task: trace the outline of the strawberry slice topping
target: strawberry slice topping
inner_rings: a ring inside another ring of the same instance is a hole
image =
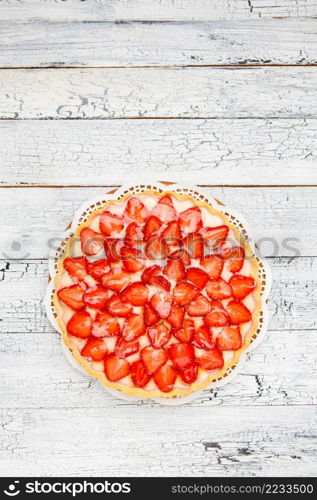
[[[124,241],[125,246],[133,247],[137,246],[137,244],[142,242],[143,238],[142,228],[135,222],[132,222],[127,226]]]
[[[151,210],[151,215],[156,217],[163,223],[168,223],[176,219],[177,217],[175,208],[174,208],[172,200],[170,196],[166,195],[161,198],[160,199],[155,207]]]
[[[162,366],[166,363],[169,357],[168,351],[163,348],[157,349],[152,346],[146,346],[141,350],[140,355],[142,361],[143,361],[147,374],[151,375]]]
[[[96,316],[95,320],[92,326],[92,334],[96,337],[108,337],[115,336],[120,334],[120,326],[117,318],[112,316],[106,312],[98,312]]]
[[[86,306],[90,307],[94,309],[104,309],[108,300],[112,296],[112,292],[101,285],[97,284],[87,289],[83,296],[83,300]]]
[[[167,364],[166,364],[161,367],[155,372],[153,377],[155,382],[159,389],[163,392],[169,392],[173,389],[177,374],[176,370],[171,365]]]
[[[130,277],[129,273],[126,272],[121,270],[121,268],[114,268],[109,272],[103,275],[101,279],[102,285],[114,291],[119,291],[126,287],[129,283],[130,281]]]
[[[217,280],[211,280],[207,283],[206,287],[206,291],[209,297],[213,299],[221,300],[226,299],[232,296],[232,289],[230,285],[226,281],[221,278]]]
[[[124,212],[126,216],[140,224],[144,222],[148,215],[148,211],[144,204],[137,198],[136,197],[132,197],[128,199]]]
[[[167,319],[170,324],[171,324],[173,328],[178,329],[182,328],[185,312],[184,307],[178,304],[172,304],[171,310],[169,315]]]
[[[168,224],[166,228],[163,232],[161,237],[165,248],[168,255],[176,251],[180,250],[183,244],[181,231],[179,223],[177,221],[173,221]]]
[[[152,215],[147,218],[144,227],[143,231],[144,237],[144,241],[148,241],[151,237],[157,235],[161,228],[162,227],[162,223],[159,218]]]
[[[114,354],[109,354],[104,360],[105,374],[108,380],[115,382],[129,375],[130,371],[130,363],[125,359],[119,358]]]
[[[164,273],[171,279],[177,281],[184,280],[186,275],[183,260],[179,258],[175,259],[174,258],[172,259],[168,259],[166,265],[164,269]]]
[[[226,311],[220,301],[214,300],[211,303],[211,306],[210,311],[204,318],[204,323],[209,326],[212,326],[219,327],[227,325],[229,323],[229,319]]]
[[[180,342],[184,342],[187,343],[192,342],[193,337],[195,332],[195,327],[194,322],[192,319],[186,318],[183,323],[183,327],[182,328],[177,330],[173,330],[173,334]]]
[[[100,233],[96,232],[89,228],[85,228],[80,232],[81,246],[82,252],[86,255],[93,256],[91,255],[96,255],[103,251],[104,247],[104,236]]]
[[[111,236],[113,235],[121,232],[124,226],[123,219],[121,216],[112,213],[108,211],[104,211],[100,216],[100,229],[103,234],[107,236]]]
[[[202,228],[202,223],[201,212],[199,207],[191,207],[180,214],[178,220],[184,233],[186,234],[196,232]]]
[[[122,317],[126,317],[130,315],[132,313],[133,309],[131,305],[123,302],[120,296],[116,295],[115,295],[109,299],[106,305],[106,308],[109,313],[114,316]]]
[[[112,263],[121,260],[121,249],[124,245],[124,241],[120,239],[114,238],[106,238],[104,247],[108,260]]]
[[[148,300],[148,287],[141,282],[134,282],[127,286],[124,290],[121,295],[124,302],[128,302],[135,306],[143,306]]]
[[[107,347],[105,343],[102,339],[91,337],[84,346],[81,351],[81,355],[85,357],[89,358],[95,361],[99,361],[103,360],[108,351]]]
[[[196,233],[189,233],[184,239],[184,244],[186,249],[191,257],[191,258],[195,259],[199,259],[203,258],[204,254],[204,240],[203,238],[199,232],[194,232]]]
[[[187,308],[187,311],[189,315],[193,317],[204,316],[209,313],[211,309],[211,305],[209,300],[204,296],[201,293],[190,302]]]
[[[63,262],[63,266],[64,268],[73,279],[76,280],[83,281],[87,273],[87,259],[84,257],[77,257],[73,258],[69,257],[66,257]]]
[[[131,341],[127,341],[122,338],[118,338],[115,347],[115,352],[114,350],[115,355],[119,358],[124,358],[128,357],[137,352],[138,352],[139,348],[139,344],[138,340]]]
[[[235,351],[240,349],[242,346],[242,340],[239,326],[225,326],[217,336],[217,347],[221,350],[231,350]]]
[[[131,314],[125,321],[122,331],[122,337],[128,342],[132,341],[139,337],[145,333],[145,324],[143,314]]]
[[[121,247],[121,252],[124,269],[128,272],[131,273],[139,272],[140,271],[145,267],[141,259],[140,261],[141,254],[142,253],[135,248],[131,248],[126,246]]]
[[[199,268],[193,267],[191,267],[187,269],[186,276],[186,280],[191,282],[199,288],[200,290],[204,288],[209,279],[209,275],[206,272]]]
[[[183,263],[184,266],[189,266],[191,262],[191,259],[189,254],[186,250],[182,248],[170,254],[169,258],[174,260],[179,259],[181,259]]]
[[[160,317],[160,318],[165,319],[169,316],[170,313],[173,300],[172,296],[167,292],[160,290],[160,291],[154,294],[151,298],[150,302],[152,307],[155,311]]]
[[[93,262],[88,262],[87,265],[87,271],[95,280],[100,281],[103,275],[110,271],[110,268],[108,260],[104,259],[103,259]]]
[[[245,256],[245,252],[243,248],[239,246],[233,246],[235,247],[227,246],[225,244],[220,246],[219,252],[222,258],[226,260],[229,271],[233,273],[239,272],[242,268],[244,263]]]
[[[145,324],[148,326],[152,326],[156,324],[160,319],[160,317],[152,307],[150,304],[145,304],[144,307],[144,316]]]
[[[174,296],[174,299],[177,304],[184,305],[188,304],[190,302],[198,295],[199,291],[194,285],[185,281],[179,281],[174,288],[173,292]]]
[[[151,378],[146,371],[145,367],[142,361],[138,360],[131,365],[131,369],[130,370],[132,379],[135,386],[141,388],[145,387]]]
[[[252,315],[248,308],[241,302],[237,300],[233,300],[226,307],[227,311],[230,321],[231,324],[238,324],[247,322],[251,320],[252,319]]]
[[[90,315],[87,311],[78,311],[72,316],[68,322],[66,327],[68,333],[74,336],[81,338],[86,338],[90,337],[91,333],[92,323],[92,319]]]
[[[202,356],[200,356],[198,360],[199,364],[200,367],[205,370],[213,370],[218,369],[223,367],[224,363],[224,361],[222,353],[219,349],[215,348],[215,349],[204,352]]]
[[[171,284],[164,276],[160,275],[153,275],[149,280],[149,282],[151,285],[166,291],[170,291],[171,287]]]
[[[204,269],[211,279],[215,280],[220,278],[223,268],[224,264],[224,260],[222,258],[215,254],[207,256],[200,260],[200,264]]]
[[[153,265],[151,266],[146,268],[143,272],[141,278],[142,282],[146,284],[149,283],[152,276],[153,275],[155,275],[160,274],[161,270],[161,267],[158,265]]]
[[[228,235],[229,231],[229,227],[225,225],[220,225],[222,226],[212,227],[207,227],[200,229],[200,233],[204,238],[207,242],[209,247],[212,249],[218,248],[226,239]]]
[[[163,322],[161,322],[156,325],[149,328],[148,328],[147,332],[152,345],[157,349],[162,347],[170,340],[171,336],[170,332],[171,328],[170,326]]]
[[[194,349],[192,345],[188,343],[175,343],[170,346],[169,353],[170,351],[170,357],[175,367],[180,370],[184,370],[195,362],[195,353]]]
[[[230,277],[229,284],[231,285],[232,289],[233,296],[238,299],[241,300],[243,299],[255,289],[256,285],[256,284],[255,280],[251,277],[247,277],[242,275],[236,274]]]
[[[194,363],[184,370],[183,371],[179,370],[179,374],[184,382],[188,384],[190,384],[194,382],[197,378],[198,372],[198,368],[197,363]]]
[[[78,310],[84,309],[85,305],[83,299],[84,289],[78,284],[76,284],[71,286],[62,288],[63,289],[58,290],[57,294],[59,299],[74,310]]]
[[[162,241],[160,237],[156,236],[152,236],[147,242],[145,246],[145,252],[148,259],[155,260],[160,260],[166,257],[166,248],[163,241]]]
[[[211,332],[209,326],[205,325],[201,325],[195,332],[194,336],[193,343],[196,347],[207,350],[214,349],[215,347],[215,343],[213,340]]]

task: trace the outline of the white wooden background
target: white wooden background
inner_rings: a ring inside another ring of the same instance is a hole
[[[1,216],[0,306],[0,467],[1,475],[202,475],[291,475],[309,476],[317,474],[316,440],[317,258],[317,4],[316,0],[56,0],[1,0],[0,5],[0,201]],[[268,339],[250,356],[238,378],[224,389],[206,390],[193,403],[182,407],[162,407],[149,402],[130,404],[110,397],[97,382],[74,371],[63,357],[58,336],[44,315],[43,296],[47,282],[47,243],[67,225],[76,207],[84,200],[112,186],[136,179],[179,180],[204,185],[208,192],[241,211],[252,224],[263,254],[267,256],[273,269],[274,283],[270,303],[271,318]],[[298,238],[288,245],[299,249],[296,254],[285,245],[285,238]],[[278,247],[275,251],[270,242],[262,238],[274,238]]]

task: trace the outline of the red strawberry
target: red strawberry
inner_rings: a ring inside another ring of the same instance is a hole
[[[152,346],[146,346],[141,350],[140,355],[141,359],[143,362],[146,370],[148,374],[152,375],[155,371],[165,364],[169,357],[168,351],[162,348],[161,349],[157,349]]]
[[[184,307],[178,304],[173,304],[169,315],[167,319],[170,324],[171,324],[173,328],[178,329],[182,328],[184,318],[185,310],[184,312]]]
[[[221,258],[217,255],[213,254],[213,255],[206,256],[205,258],[201,259],[200,264],[205,270],[208,274],[211,279],[219,279],[221,275],[223,269],[224,263],[223,259]]]
[[[89,228],[85,228],[80,232],[81,246],[82,252],[87,255],[95,255],[101,252],[104,248],[104,237],[101,233],[96,232]]]
[[[134,247],[139,243],[141,243],[143,239],[143,235],[141,227],[136,224],[135,222],[132,222],[127,226],[124,241],[125,246]]]
[[[102,276],[101,281],[103,286],[115,291],[119,291],[121,290],[129,284],[130,280],[130,274],[124,271],[123,271],[119,268],[115,268],[110,271]]]
[[[149,328],[147,332],[150,339],[152,346],[158,349],[162,347],[169,341],[171,336],[170,331],[170,326],[168,326],[163,322],[161,322],[156,325]]]
[[[142,361],[138,360],[131,365],[131,375],[133,382],[136,387],[138,387],[142,388],[147,385],[151,377],[147,374],[145,367]]]
[[[116,262],[120,260],[121,260],[121,249],[124,245],[124,241],[120,239],[114,238],[106,238],[105,241],[105,245],[104,245],[108,260],[111,262]]]
[[[187,343],[175,343],[170,346],[170,351],[169,349],[171,359],[175,367],[180,370],[183,370],[187,368],[195,362],[195,353],[194,349],[192,345]]]
[[[207,283],[206,287],[206,291],[209,297],[213,299],[221,300],[226,299],[232,296],[232,289],[230,285],[224,280],[221,278],[217,280],[211,280]]]
[[[239,326],[225,326],[217,336],[217,347],[221,350],[231,350],[235,351],[240,349],[242,345],[242,340],[240,331]]]
[[[182,247],[182,241],[181,236],[182,238],[180,227],[178,221],[174,221],[169,223],[164,231],[163,230],[162,237],[162,241],[166,250],[167,254],[169,254],[173,253],[178,250]]]
[[[207,350],[214,349],[215,346],[209,326],[205,325],[201,325],[195,332],[194,336],[193,343],[196,347]]]
[[[201,229],[200,232],[201,234],[208,243],[209,248],[218,248],[226,239],[228,235],[229,231],[229,227],[225,225],[220,225],[222,226],[212,227],[206,227]]]
[[[125,209],[125,213],[129,218],[134,220],[139,223],[143,223],[146,218],[148,215],[148,211],[147,209],[141,201],[136,197],[132,197],[128,199]]]
[[[70,276],[76,280],[82,281],[85,277],[87,272],[87,259],[84,257],[77,257],[73,258],[69,257],[66,257],[63,262],[63,266]]]
[[[209,279],[209,277],[207,273],[201,269],[196,267],[192,267],[187,269],[186,276],[186,280],[191,282],[195,285],[200,289],[204,288]]]
[[[168,259],[167,262],[164,272],[169,278],[173,280],[178,281],[185,279],[185,269],[184,267],[183,260],[179,258],[177,259]]]
[[[155,372],[153,377],[155,382],[159,389],[163,392],[169,392],[173,389],[177,374],[177,373],[173,367],[174,366],[168,365],[170,364],[166,364],[161,367]]]
[[[128,357],[137,352],[138,352],[139,348],[139,344],[138,340],[131,341],[127,341],[122,338],[119,337],[116,343],[114,352],[117,357],[120,358],[124,358]]]
[[[144,237],[144,241],[148,241],[151,237],[157,234],[160,230],[162,226],[162,223],[159,218],[158,218],[154,216],[149,216],[146,220],[143,231]]]
[[[224,361],[222,353],[219,349],[215,348],[215,349],[204,352],[203,354],[198,360],[200,367],[205,370],[214,370],[223,367],[224,363]]]
[[[166,249],[163,241],[157,236],[152,236],[147,242],[145,246],[145,252],[147,257],[152,260],[157,260],[164,258],[166,254]]]
[[[121,250],[122,259],[124,268],[127,272],[131,272],[133,273],[138,272],[144,268],[144,264],[141,259],[140,261],[141,253],[137,249],[124,246]]]
[[[256,285],[256,284],[255,280],[251,277],[247,277],[242,275],[236,274],[230,277],[229,284],[230,284],[232,288],[233,296],[238,299],[241,300],[243,299],[255,289]]]
[[[197,363],[194,363],[184,370],[183,371],[179,371],[179,373],[181,377],[185,383],[190,384],[194,382],[197,378],[198,372],[198,368]]]
[[[184,244],[190,256],[194,259],[201,259],[204,255],[204,241],[202,236],[197,232],[193,233],[189,233],[184,239]]]
[[[148,288],[141,282],[134,282],[132,283],[126,287],[122,293],[122,300],[125,302],[129,302],[134,306],[143,306],[148,300]]]
[[[193,317],[204,316],[210,312],[211,306],[210,302],[206,297],[201,294],[198,294],[189,304],[187,310],[188,314]]]
[[[107,347],[104,341],[101,339],[91,337],[84,346],[81,351],[81,355],[85,357],[90,358],[95,361],[100,361],[104,358],[108,351]]]
[[[160,291],[153,295],[151,298],[150,302],[152,307],[161,318],[164,319],[168,317],[170,313],[171,307],[173,301],[172,297],[169,293],[162,290],[160,290]]]
[[[174,296],[174,299],[177,304],[184,305],[188,304],[190,302],[198,295],[199,291],[194,285],[185,281],[179,281],[174,288],[173,292]]]
[[[102,278],[102,276],[108,272],[109,272],[110,268],[108,260],[104,259],[103,259],[96,261],[87,263],[87,271],[92,277],[98,281]]]
[[[186,234],[195,232],[202,228],[202,225],[201,212],[199,207],[193,207],[184,211],[179,215],[179,219],[178,219],[182,229]]]
[[[227,306],[227,311],[230,321],[231,324],[238,324],[247,322],[251,320],[252,319],[252,315],[248,308],[241,302],[237,300],[232,300]]]
[[[66,327],[68,333],[74,336],[81,338],[88,338],[91,334],[92,323],[92,319],[90,315],[87,311],[78,311],[72,316],[68,322]]]
[[[114,317],[110,315],[106,312],[98,312],[96,316],[95,320],[92,326],[92,334],[96,337],[106,337],[115,336],[120,334],[120,326],[118,320]]]
[[[189,266],[191,262],[191,259],[189,253],[184,249],[180,249],[170,254],[169,258],[172,259],[181,259],[184,265],[185,266]]]
[[[175,330],[173,331],[173,335],[181,342],[183,342],[188,343],[192,341],[195,331],[194,322],[192,319],[188,319],[186,318],[183,323],[183,327],[181,329]]]
[[[104,309],[108,300],[112,295],[112,291],[108,290],[101,285],[97,284],[87,289],[83,296],[83,300],[86,306],[96,309]]]
[[[150,282],[149,281],[152,275],[155,275],[160,274],[161,270],[161,267],[158,265],[154,265],[147,267],[143,272],[141,278],[142,282],[146,284]]]
[[[157,323],[160,319],[160,317],[155,311],[150,304],[145,304],[144,307],[144,319],[147,326],[151,326]]]
[[[228,270],[233,273],[239,272],[243,266],[244,262],[245,254],[245,252],[243,248],[239,246],[230,247],[226,247],[225,244],[221,246],[219,252],[221,254],[222,258],[226,260],[228,263]]]
[[[150,277],[149,282],[151,285],[162,289],[166,291],[170,291],[171,285],[170,283],[164,276],[160,275],[154,275]]]
[[[204,318],[204,323],[208,325],[208,326],[212,326],[219,327],[227,325],[229,322],[228,315],[220,301],[213,300],[211,303],[211,307],[210,311]]]
[[[121,216],[111,213],[108,211],[104,211],[100,216],[100,228],[101,232],[107,236],[112,236],[114,232],[115,233],[120,233],[122,230],[124,226],[123,219]]]
[[[151,214],[152,216],[156,216],[161,222],[166,223],[170,222],[176,219],[176,213],[171,197],[167,195],[165,195],[159,200],[156,206],[152,209]]]
[[[122,337],[128,342],[132,341],[139,337],[145,333],[145,325],[144,321],[143,314],[131,314],[125,321],[122,331]]]
[[[59,299],[74,310],[82,310],[85,306],[83,299],[84,290],[80,285],[76,284],[71,286],[62,288],[63,289],[58,290],[57,294]]]
[[[108,380],[115,382],[129,375],[130,369],[130,364],[127,360],[118,358],[115,354],[111,354],[106,357],[104,361],[105,369],[105,374]]]
[[[106,305],[106,308],[109,313],[114,316],[122,317],[126,317],[130,315],[132,313],[133,309],[131,305],[123,302],[120,296],[116,295],[115,295],[109,299]]]

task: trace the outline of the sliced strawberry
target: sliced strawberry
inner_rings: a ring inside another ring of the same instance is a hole
[[[145,304],[144,307],[144,316],[145,324],[148,326],[152,326],[156,324],[160,319],[160,317],[155,311],[150,304]]]
[[[83,299],[84,290],[79,284],[75,284],[68,287],[65,287],[59,290],[58,290],[57,294],[59,299],[74,310],[82,310],[85,306]]]
[[[194,233],[190,233],[183,239],[185,247],[189,254],[193,259],[199,259],[203,258],[204,254],[204,240],[200,233],[196,232]]]
[[[142,282],[146,284],[150,282],[149,281],[152,275],[155,275],[160,274],[161,270],[161,267],[158,265],[154,265],[147,267],[143,272],[141,278]]]
[[[122,331],[122,337],[128,342],[132,341],[139,337],[145,333],[145,324],[143,314],[131,314],[125,321]]]
[[[201,325],[195,332],[193,343],[196,347],[207,350],[214,349],[215,345],[215,342],[213,341],[212,334],[208,325]]]
[[[178,329],[182,328],[185,312],[184,307],[178,304],[172,304],[171,310],[169,315],[167,319],[170,324],[171,324],[173,328]]]
[[[175,252],[181,248],[183,244],[181,231],[179,223],[177,221],[173,221],[168,224],[166,228],[163,232],[161,237],[165,248],[168,255]]]
[[[175,259],[174,258],[172,259],[168,259],[166,265],[165,269],[164,267],[164,272],[169,278],[173,280],[178,281],[185,279],[185,274],[186,276],[183,260],[179,258]]]
[[[184,370],[195,362],[195,353],[194,349],[192,345],[187,343],[175,343],[170,346],[170,351],[169,349],[171,359],[175,367],[180,370]]]
[[[232,289],[230,285],[226,281],[221,278],[217,280],[211,280],[207,283],[206,287],[206,291],[209,297],[213,299],[221,300],[226,299],[232,296]]]
[[[163,322],[161,322],[156,325],[149,328],[148,328],[147,332],[152,345],[157,349],[162,347],[170,340],[171,336],[170,330],[171,330],[170,326],[169,326]]]
[[[143,238],[142,228],[135,222],[132,222],[127,226],[124,241],[125,246],[133,247],[137,246],[137,244],[142,242]]]
[[[184,370],[182,372],[180,369],[179,374],[184,382],[188,384],[190,384],[194,382],[197,378],[198,372],[198,368],[197,363],[194,363]]]
[[[96,232],[89,228],[85,228],[80,232],[81,246],[82,252],[86,255],[95,255],[103,251],[104,245],[104,236],[100,233]]]
[[[116,262],[120,260],[121,260],[121,249],[124,245],[124,241],[120,239],[114,238],[106,238],[105,240],[105,244],[104,246],[107,257],[110,262]]]
[[[184,265],[185,266],[189,266],[191,262],[191,259],[189,254],[186,250],[182,248],[170,254],[169,258],[172,259],[181,259]]]
[[[123,302],[120,296],[116,295],[115,295],[109,299],[106,305],[106,308],[109,313],[114,316],[122,317],[126,317],[130,315],[132,313],[133,309],[131,305]]]
[[[193,317],[204,316],[210,312],[211,306],[210,302],[206,297],[201,294],[199,294],[190,302],[187,308],[187,311],[189,315]]]
[[[209,326],[213,326],[218,327],[225,326],[229,323],[229,319],[226,311],[220,301],[214,300],[211,303],[211,307],[210,311],[204,318],[204,323],[208,325]]]
[[[124,302],[130,302],[132,305],[137,306],[143,306],[148,300],[148,287],[141,282],[133,282],[125,288],[121,295]]]
[[[134,385],[141,388],[145,387],[151,378],[146,371],[145,367],[142,361],[138,360],[131,365],[131,375]]]
[[[230,284],[232,288],[233,296],[238,299],[241,300],[243,299],[255,289],[256,285],[256,284],[255,280],[251,277],[247,277],[242,275],[236,274],[230,277],[229,284]]]
[[[114,354],[110,354],[105,358],[104,362],[105,370],[105,374],[108,380],[115,382],[129,375],[130,369],[130,364],[127,360],[119,358]]]
[[[242,268],[244,263],[245,256],[245,252],[243,248],[239,246],[229,247],[225,245],[221,245],[219,252],[223,258],[228,262],[228,270],[233,273],[239,272]]]
[[[90,358],[95,361],[100,361],[104,358],[108,351],[107,347],[105,343],[102,339],[91,337],[84,346],[81,351],[81,355],[85,357]]]
[[[252,319],[252,315],[248,308],[241,302],[237,300],[233,300],[226,307],[227,311],[230,321],[231,324],[238,324],[247,322],[251,320]]]
[[[167,364],[166,364],[161,367],[155,372],[153,377],[155,382],[159,389],[163,392],[169,392],[173,389],[177,374],[176,370],[171,365]]]
[[[166,248],[163,241],[162,241],[160,237],[156,236],[152,236],[147,242],[145,246],[145,252],[147,257],[152,260],[158,260],[163,259],[166,255]]]
[[[195,331],[194,321],[192,319],[186,318],[183,323],[183,327],[182,328],[177,330],[173,330],[173,335],[181,342],[183,342],[188,343],[192,341]]]
[[[122,230],[124,226],[123,219],[122,217],[116,214],[111,213],[108,211],[104,211],[100,216],[100,228],[101,232],[107,236],[112,236],[114,232],[115,233],[120,233]]]
[[[110,271],[102,276],[101,281],[103,286],[115,291],[119,291],[126,287],[129,284],[130,280],[130,274],[124,271],[120,270],[120,268],[115,268]]]
[[[173,292],[174,296],[174,299],[177,304],[184,305],[188,304],[190,302],[198,295],[199,291],[194,285],[185,281],[179,281],[174,288]]]
[[[110,268],[108,260],[104,259],[103,259],[96,261],[87,263],[87,271],[95,280],[99,281],[102,277],[102,276],[108,272],[109,272]]]
[[[85,277],[87,272],[87,259],[84,257],[77,257],[73,258],[69,257],[66,257],[63,262],[63,266],[70,276],[76,280],[82,281]]]
[[[202,235],[207,242],[209,247],[214,249],[219,247],[226,239],[228,235],[229,231],[229,227],[225,225],[220,225],[222,226],[212,227],[205,227],[200,230],[201,235]]]
[[[151,375],[158,369],[165,364],[169,357],[168,351],[162,348],[161,349],[157,349],[152,346],[146,346],[141,350],[140,355],[141,359],[143,362],[146,370],[149,375]]]
[[[160,230],[162,226],[162,223],[159,218],[158,218],[154,216],[149,216],[146,220],[143,231],[144,237],[144,241],[148,241],[151,237],[157,235],[157,234]]]
[[[144,204],[136,197],[132,197],[128,199],[124,212],[126,216],[140,224],[144,222],[144,221],[148,215],[148,211]]]
[[[78,311],[71,317],[67,324],[67,332],[72,335],[81,338],[88,338],[91,334],[92,323],[92,319],[90,315],[87,311]]]
[[[165,195],[159,200],[156,206],[152,209],[151,214],[152,216],[156,216],[162,223],[167,223],[172,221],[176,219],[176,211],[173,205],[172,199],[169,195]]]
[[[224,361],[222,353],[219,349],[215,348],[215,349],[204,352],[203,354],[198,360],[200,367],[205,370],[214,370],[223,367],[224,363]]]
[[[152,307],[155,311],[160,317],[160,318],[165,319],[169,316],[173,300],[172,296],[167,292],[163,291],[165,290],[161,290],[152,296],[150,302]]]
[[[202,225],[201,212],[199,207],[192,207],[180,213],[179,218],[178,220],[180,224],[182,229],[186,234],[195,232],[201,229]]]
[[[219,279],[223,270],[224,262],[222,258],[215,254],[204,257],[204,258],[201,259],[200,264],[208,274],[211,279]]]
[[[83,300],[86,306],[90,307],[94,309],[104,309],[108,300],[112,296],[112,292],[101,285],[97,284],[87,289],[83,296]]]
[[[141,271],[144,267],[144,262],[142,262],[141,257],[141,252],[139,251],[135,248],[131,248],[126,246],[121,247],[121,252],[123,264],[125,270],[130,273],[133,273]]]
[[[204,288],[209,279],[209,275],[206,272],[199,268],[195,267],[191,267],[187,269],[186,274],[186,280],[191,282],[199,288],[200,290]]]
[[[149,282],[151,285],[166,291],[170,291],[171,285],[170,283],[164,276],[160,275],[154,275],[150,277]]]
[[[139,348],[139,344],[138,340],[131,341],[127,341],[122,338],[119,337],[116,343],[114,352],[117,357],[120,358],[124,358],[128,357],[137,352],[138,352]]]
[[[95,320],[92,326],[92,334],[96,337],[108,337],[115,336],[120,334],[120,326],[117,318],[112,316],[106,312],[98,312],[96,316]]]
[[[231,350],[235,351],[240,349],[242,345],[242,340],[240,331],[239,326],[225,326],[217,336],[217,347],[221,350]]]

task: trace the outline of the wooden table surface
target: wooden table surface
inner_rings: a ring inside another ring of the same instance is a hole
[[[1,210],[0,313],[0,475],[18,475],[253,476],[262,475],[309,476],[317,474],[316,404],[317,294],[317,0],[110,0],[22,1],[4,0],[0,1],[0,206]],[[270,303],[271,320],[266,341],[249,357],[237,379],[222,389],[204,391],[195,401],[182,407],[164,407],[150,402],[128,403],[113,398],[95,381],[72,369],[62,354],[59,337],[46,319],[43,302],[48,273],[47,258],[50,244],[72,218],[73,212],[82,201],[124,181],[175,180],[203,185],[208,192],[241,212],[253,227],[260,248],[271,264],[274,280]]]

